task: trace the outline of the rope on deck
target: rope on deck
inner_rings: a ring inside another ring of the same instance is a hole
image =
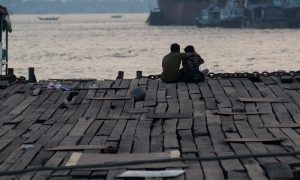
[[[124,162],[108,163],[96,164],[78,165],[70,166],[52,167],[48,167],[46,166],[42,167],[38,167],[21,170],[4,171],[0,171],[0,176],[9,175],[18,175],[31,172],[44,171],[55,171],[66,170],[81,169],[102,168],[106,168],[106,169],[114,167],[122,167],[132,165],[146,164],[155,163],[164,163],[168,162],[187,161],[216,161],[234,159],[256,158],[276,157],[300,155],[300,151],[293,151],[295,152],[273,153],[268,153],[252,154],[230,155],[225,156],[205,157],[192,157],[170,158],[160,159],[150,160],[128,161]]]

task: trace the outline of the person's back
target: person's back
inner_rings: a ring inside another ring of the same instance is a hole
[[[180,69],[181,60],[184,58],[186,58],[186,54],[184,53],[180,53],[180,46],[177,44],[172,44],[171,47],[171,52],[165,56],[164,57],[162,63],[162,67],[163,71],[161,75],[161,80],[165,82],[175,82],[180,80],[181,78],[181,73],[179,67]]]
[[[200,82],[205,80],[205,74],[199,70],[200,65],[204,63],[204,61],[201,57],[201,56],[196,53],[193,47],[194,46],[188,46],[185,48],[185,52],[190,55],[184,59],[183,60],[182,62],[184,75],[182,80],[188,82]],[[209,70],[204,70],[207,71]]]

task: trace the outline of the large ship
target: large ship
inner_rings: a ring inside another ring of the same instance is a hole
[[[195,23],[195,19],[203,9],[205,9],[211,5],[213,5],[223,6],[226,2],[223,0],[172,0],[157,0],[158,5],[158,9],[155,10],[151,12],[148,21],[149,24],[154,25],[194,25]]]

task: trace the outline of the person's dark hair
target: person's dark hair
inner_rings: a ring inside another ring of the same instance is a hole
[[[189,45],[190,46],[185,47],[184,51],[187,53],[191,52],[195,52],[195,50],[193,46]]]
[[[170,48],[171,50],[171,52],[179,52],[180,51],[180,47],[179,44],[175,43],[173,44],[172,44]]]

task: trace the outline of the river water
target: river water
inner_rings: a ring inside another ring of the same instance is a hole
[[[178,42],[183,48],[187,45],[194,45],[197,51],[205,61],[203,68],[208,68],[213,72],[241,72],[287,70],[300,70],[300,29],[268,29],[264,30],[250,29],[196,28],[198,27],[176,26],[162,27],[148,26],[145,22],[148,14],[123,14],[122,18],[111,18],[109,14],[87,14],[85,15],[60,15],[59,21],[44,21],[38,20],[36,15],[15,15],[11,16],[13,31],[10,35],[9,66],[15,68],[15,72],[18,76],[27,74],[27,67],[35,67],[38,80],[53,78],[85,78],[112,79],[116,77],[118,71],[125,71],[125,78],[133,78],[137,70],[142,70],[144,75],[161,73],[161,58],[169,52],[170,43]]]

